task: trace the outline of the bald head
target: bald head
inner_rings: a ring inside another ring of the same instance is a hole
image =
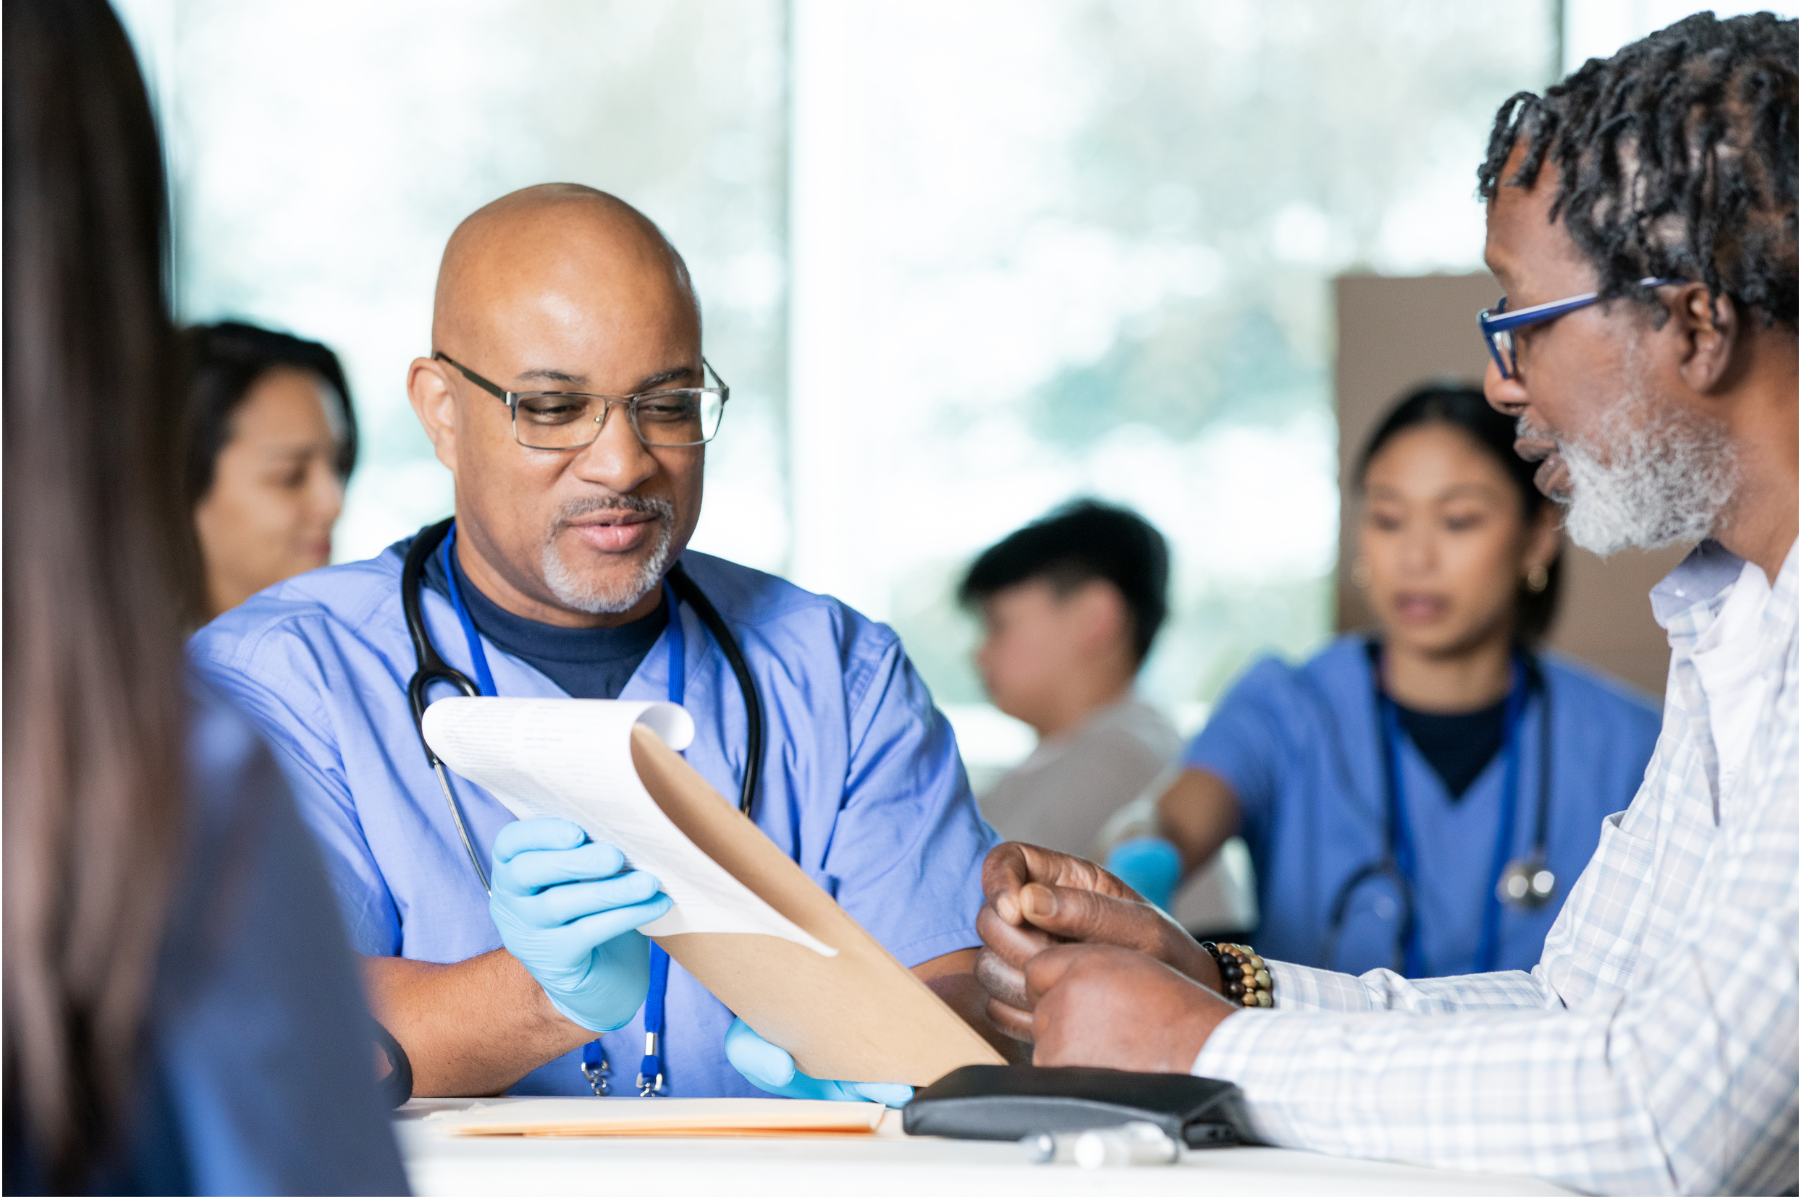
[[[699,518],[705,445],[645,445],[618,397],[705,386],[698,308],[683,260],[648,218],[613,196],[575,184],[547,184],[512,193],[478,210],[457,228],[446,247],[436,288],[431,357],[413,361],[408,392],[439,457],[456,475],[457,555],[472,582],[488,597],[521,616],[563,624],[605,623],[644,615],[655,608],[661,576],[683,549]],[[589,443],[556,450],[521,436],[501,393],[580,393],[581,400],[548,401],[560,412],[584,411]]]
[[[579,184],[549,183],[518,190],[487,204],[466,218],[453,233],[442,257],[435,295],[432,331],[433,346],[442,349],[484,336],[495,317],[517,319],[527,314],[494,311],[532,295],[577,290],[605,302],[604,292],[650,287],[689,310],[697,330],[698,308],[684,260],[652,221],[616,196]]]

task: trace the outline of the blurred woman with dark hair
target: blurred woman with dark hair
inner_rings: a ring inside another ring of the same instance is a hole
[[[177,342],[164,302],[165,202],[160,152],[143,84],[122,28],[103,0],[10,0],[4,7],[4,1108],[5,1192],[258,1193],[404,1192],[405,1182],[371,1077],[370,1025],[320,863],[269,754],[245,720],[185,672],[179,630],[191,613],[194,547],[179,480]]]
[[[357,447],[355,419],[343,370],[335,353],[321,344],[238,321],[189,328],[185,334],[190,377],[187,392],[185,475],[204,571],[204,617],[208,620],[288,577],[328,564],[332,528],[342,508],[345,483],[355,462]]]
[[[1386,966],[1413,978],[1532,967],[1570,886],[1596,850],[1604,816],[1627,807],[1640,783],[1660,729],[1658,712],[1608,679],[1537,648],[1554,615],[1559,576],[1558,510],[1532,485],[1533,468],[1513,452],[1514,425],[1473,388],[1426,387],[1402,398],[1368,440],[1355,477],[1365,497],[1352,576],[1377,615],[1377,630],[1340,638],[1302,666],[1266,658],[1245,672],[1183,755],[1180,773],[1160,796],[1148,834],[1117,845],[1107,865],[1154,900],[1241,831],[1256,871],[1259,953],[1281,960],[1358,973]]]

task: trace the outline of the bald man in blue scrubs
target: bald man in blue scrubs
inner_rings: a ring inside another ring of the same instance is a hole
[[[677,562],[715,607],[741,646],[770,726],[753,820],[887,948],[978,1027],[986,1024],[973,974],[982,859],[995,840],[972,801],[951,731],[891,630],[832,600],[731,562],[685,550],[701,513],[704,454],[726,394],[702,359],[700,315],[683,261],[650,221],[617,199],[576,185],[547,185],[506,196],[469,217],[451,237],[440,271],[429,356],[412,362],[407,388],[418,418],[456,482],[455,525],[423,571],[421,613],[445,661],[498,695],[662,700],[678,694],[699,727],[686,759],[724,795],[736,798],[746,768],[746,702],[719,645],[689,603],[676,603],[663,581]],[[475,851],[494,876],[490,901],[418,740],[405,691],[417,663],[402,612],[403,541],[372,560],[314,571],[262,593],[201,631],[192,647],[201,668],[254,716],[278,751],[325,852],[378,1017],[408,1052],[418,1095],[585,1094],[610,1082],[599,1062],[620,1065],[612,1090],[627,1091],[645,1044],[643,1004],[652,989],[649,943],[635,930],[667,907],[656,882],[563,821],[519,821],[475,784],[455,778]],[[810,1081],[675,964],[667,981],[662,1095],[779,1095],[905,1099],[888,1081]],[[670,434],[680,404],[710,429]]]

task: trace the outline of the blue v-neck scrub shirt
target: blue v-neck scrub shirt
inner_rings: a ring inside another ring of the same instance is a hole
[[[1261,923],[1254,940],[1259,953],[1276,959],[1355,973],[1394,965],[1403,909],[1396,888],[1384,878],[1356,887],[1334,942],[1329,916],[1341,889],[1362,867],[1381,858],[1386,847],[1385,778],[1367,639],[1343,636],[1302,666],[1267,657],[1245,672],[1183,754],[1183,765],[1216,774],[1236,792],[1255,872]],[[1539,659],[1551,702],[1551,787],[1546,857],[1560,884],[1552,901],[1533,911],[1505,905],[1500,921],[1498,969],[1530,969],[1566,894],[1596,849],[1603,817],[1626,808],[1641,784],[1660,729],[1660,713],[1617,685],[1564,659],[1544,653]],[[1458,800],[1408,738],[1401,738],[1399,761],[1417,864],[1413,901],[1427,976],[1475,972],[1483,909],[1489,891],[1503,787],[1503,755],[1497,754]],[[1532,851],[1540,775],[1543,698],[1534,691],[1522,716],[1519,795],[1508,861]]]
[[[980,866],[997,838],[977,812],[951,731],[891,630],[842,604],[749,568],[691,551],[681,561],[735,634],[761,691],[769,737],[753,816],[758,827],[908,967],[979,944]],[[500,937],[410,715],[405,690],[416,664],[401,610],[402,542],[372,560],[313,571],[263,592],[198,632],[190,648],[199,669],[250,712],[274,747],[323,852],[357,952],[452,964],[500,947]],[[727,661],[690,606],[684,604],[685,700],[698,732],[685,757],[724,796],[737,797],[745,751],[745,705]],[[728,1010],[674,963],[668,984],[665,1068],[670,1096],[760,1095],[724,1058]],[[561,697],[567,694],[541,672],[483,639],[501,696]],[[425,588],[421,610],[441,657],[472,676],[465,636],[446,598]],[[478,851],[489,860],[495,835],[512,814],[480,787],[453,775]],[[589,1094],[575,1051],[534,1071],[512,1089],[514,1094]],[[641,1011],[630,1025],[604,1037],[615,1092],[627,1092],[644,1044]],[[666,699],[668,659],[664,631],[619,695],[623,699]]]

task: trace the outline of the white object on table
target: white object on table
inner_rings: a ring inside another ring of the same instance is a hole
[[[475,1100],[415,1100],[397,1112],[395,1126],[413,1190],[418,1195],[890,1196],[983,1194],[1046,1197],[1095,1194],[1096,1185],[1114,1190],[1128,1177],[1132,1195],[1571,1195],[1544,1181],[1330,1157],[1309,1152],[1253,1147],[1183,1151],[1178,1162],[1166,1168],[1100,1177],[1072,1166],[1038,1166],[1024,1160],[1017,1143],[905,1137],[898,1112],[889,1112],[874,1135],[798,1138],[453,1137],[444,1122],[419,1119],[433,1111],[468,1108]],[[531,1100],[522,1097],[481,1101],[492,1108]]]
[[[1074,1161],[1082,1168],[1122,1167],[1168,1165],[1178,1161],[1182,1147],[1154,1124],[1134,1121],[1115,1128],[1087,1130],[1076,1136],[1074,1147]]]

